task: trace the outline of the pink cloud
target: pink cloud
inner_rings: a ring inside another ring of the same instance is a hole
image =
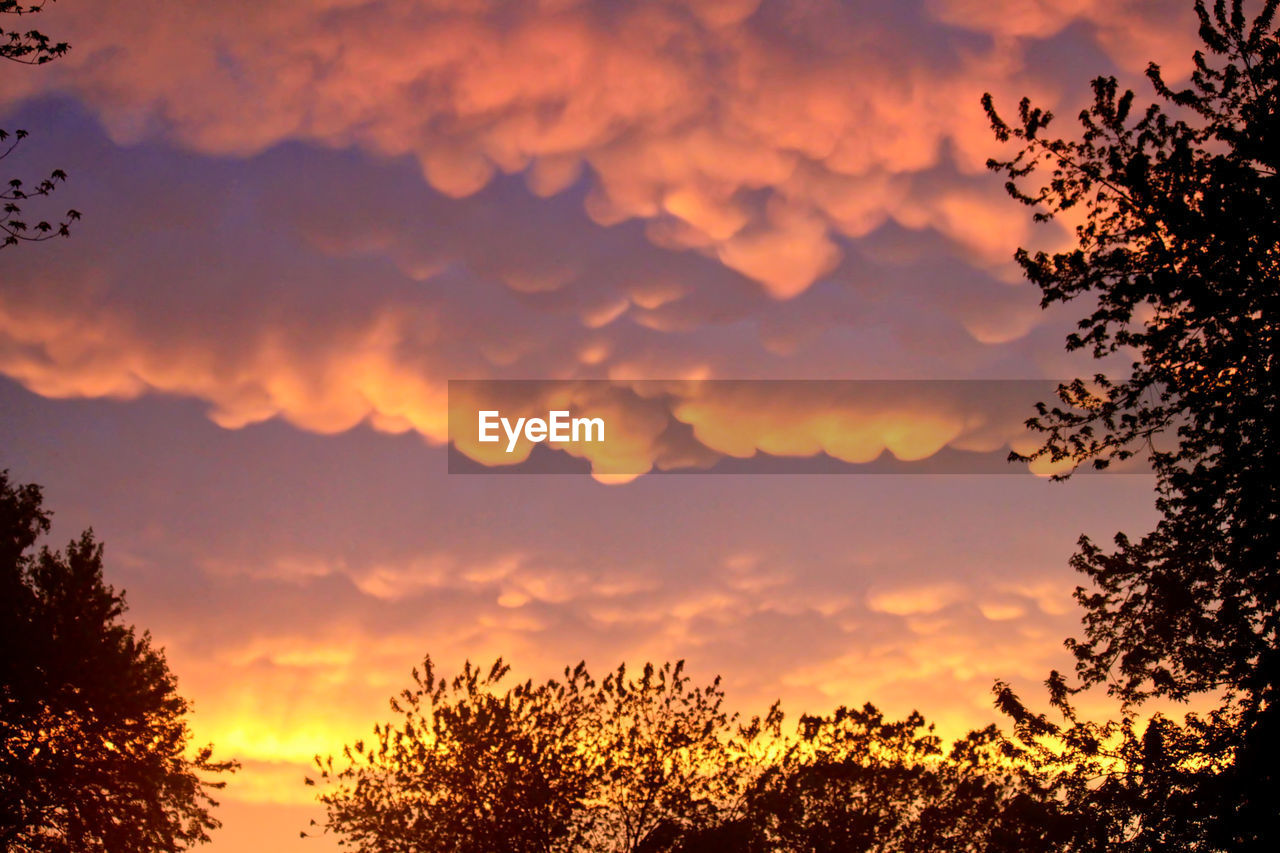
[[[1098,23],[1100,43],[1124,66],[1135,53],[1115,35],[1133,29],[1154,50],[1173,27],[1141,6],[1055,3],[974,5],[960,0],[932,4],[936,21],[917,20],[915,32],[832,0],[796,6],[737,1],[626,4],[490,2],[369,3],[340,0],[254,4],[171,3],[141,6],[84,0],[49,21],[76,47],[66,60],[19,81],[11,99],[44,91],[69,91],[91,106],[121,143],[160,136],[209,154],[245,156],[291,139],[417,159],[426,182],[448,197],[473,195],[499,174],[525,173],[531,188],[542,196],[560,191],[584,171],[591,186],[586,209],[601,224],[638,219],[655,224],[654,239],[706,253],[756,281],[774,298],[794,298],[835,266],[840,237],[856,237],[886,218],[941,231],[986,266],[1002,266],[1009,254],[993,235],[1016,241],[1021,229],[984,227],[1011,222],[1003,199],[918,190],[906,200],[894,177],[923,174],[946,162],[949,145],[959,169],[977,173],[992,143],[976,100],[987,89],[1011,100],[1027,86],[1054,104],[1055,94],[1023,76],[1035,60],[1024,41],[1053,35],[1075,20]],[[988,45],[951,46],[944,24],[993,35]]]

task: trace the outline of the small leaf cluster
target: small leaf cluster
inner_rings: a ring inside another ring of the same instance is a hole
[[[20,178],[11,178],[0,192],[0,250],[24,242],[40,242],[56,236],[69,236],[71,224],[80,219],[80,212],[70,208],[58,221],[39,220],[31,223],[23,214],[23,205],[30,200],[51,195],[59,184],[66,180],[66,173],[60,169],[52,171],[49,176],[30,185]],[[70,47],[66,42],[54,42],[46,35],[36,30],[10,30],[0,27],[0,59],[28,65],[42,65],[64,55]],[[10,131],[0,128],[0,161],[9,157],[28,134],[25,130]],[[24,5],[14,0],[0,0],[0,16],[23,16],[41,12],[46,3]]]

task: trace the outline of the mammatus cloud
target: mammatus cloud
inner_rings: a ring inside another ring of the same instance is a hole
[[[63,140],[59,159],[100,164],[76,172],[79,206],[99,213],[49,267],[29,255],[9,262],[0,303],[0,369],[42,395],[128,397],[157,391],[202,399],[219,425],[238,427],[276,417],[327,434],[361,424],[445,440],[444,380],[464,376],[653,377],[940,375],[1024,375],[1048,350],[1031,337],[1040,315],[1027,288],[1009,288],[1008,253],[1029,235],[1027,217],[981,169],[991,139],[975,100],[983,89],[1060,100],[1060,80],[1037,66],[1037,41],[1100,12],[1047,5],[997,18],[941,3],[922,20],[899,19],[876,4],[511,2],[192,4],[100,8],[84,0],[47,17],[76,47],[67,60],[13,78],[8,102],[50,93],[70,94],[100,119],[124,150],[79,134],[79,147]],[[721,406],[686,407],[689,423],[721,453],[820,450],[857,460],[880,449],[916,457],[965,433],[944,415],[916,416],[913,436],[886,422],[871,430],[850,423],[838,442],[807,408],[789,440],[781,426],[746,417],[735,439],[708,418],[737,418]],[[690,451],[664,431],[638,436],[627,455],[657,464]]]
[[[12,98],[47,91],[71,93],[95,110],[119,142],[166,138],[206,154],[243,156],[292,140],[415,158],[431,187],[450,197],[472,196],[500,174],[522,174],[533,193],[548,197],[584,180],[586,210],[598,224],[643,220],[657,245],[701,252],[754,280],[775,299],[793,298],[835,268],[843,254],[842,240],[864,236],[887,221],[937,230],[987,267],[1000,267],[1028,232],[1025,215],[1008,207],[995,187],[935,179],[940,166],[977,175],[993,144],[976,99],[989,89],[1011,104],[1024,91],[1057,106],[1059,82],[1039,77],[1032,40],[1050,37],[1074,23],[1095,24],[1101,47],[1124,67],[1133,60],[1132,31],[1155,49],[1182,20],[1149,13],[1144,3],[931,3],[931,17],[910,21],[875,3],[691,2],[601,3],[449,0],[412,3],[329,0],[325,2],[116,4],[83,2],[73,12],[49,21],[76,47],[68,59],[20,80]]]
[[[10,258],[0,304],[0,371],[45,397],[132,397],[157,392],[202,400],[216,424],[233,429],[275,418],[327,435],[365,424],[387,433],[413,432],[438,445],[448,440],[446,379],[461,377],[615,377],[617,392],[599,398],[585,386],[574,405],[607,406],[618,429],[607,447],[579,448],[598,475],[636,475],[655,468],[705,467],[721,457],[825,455],[860,463],[886,452],[901,460],[925,458],[945,446],[979,452],[996,451],[1015,438],[1032,398],[1012,400],[998,415],[952,400],[877,398],[852,409],[819,390],[782,402],[756,390],[722,396],[684,382],[658,400],[629,393],[631,380],[769,376],[937,375],[935,353],[915,346],[923,328],[933,345],[946,347],[948,371],[988,375],[1001,355],[973,337],[970,317],[999,316],[1007,286],[958,269],[947,252],[871,244],[840,273],[845,287],[821,289],[777,304],[712,259],[653,246],[638,228],[605,229],[588,221],[573,200],[541,201],[502,186],[459,202],[403,184],[404,169],[294,152],[265,155],[241,164],[94,146],[91,129],[53,135],[51,158],[114,156],[114,169],[79,182],[84,205],[114,214],[49,255],[23,252]],[[318,181],[361,183],[365,198],[335,205]],[[484,464],[510,464],[511,456],[487,458],[482,446],[463,449]],[[557,221],[549,228],[536,213],[549,203]]]
[[[437,445],[453,439],[460,451],[485,465],[509,466],[526,460],[533,446],[523,438],[510,453],[503,442],[485,445],[474,440],[475,413],[498,409],[510,417],[539,417],[556,408],[608,423],[607,442],[580,442],[562,449],[589,462],[594,473],[628,479],[654,469],[707,468],[721,458],[749,458],[761,453],[784,457],[824,455],[849,464],[869,463],[886,453],[905,462],[926,459],[946,447],[980,453],[1031,449],[1036,443],[1022,425],[1030,405],[1053,389],[985,383],[776,383],[680,381],[534,382],[515,398],[501,385],[456,386],[452,395],[445,388],[451,353],[437,346],[412,347],[434,320],[428,313],[403,306],[375,310],[360,324],[310,327],[309,336],[323,339],[322,347],[291,337],[300,330],[268,324],[248,333],[239,329],[233,348],[219,347],[216,332],[200,347],[138,327],[136,316],[101,305],[62,311],[44,301],[0,300],[0,369],[36,392],[49,397],[133,397],[152,389],[206,400],[212,420],[232,429],[279,416],[306,430],[337,433],[365,422],[386,433],[414,431]],[[450,428],[450,418],[472,430]]]
[[[545,441],[556,450],[589,461],[593,474],[622,482],[654,470],[706,470],[725,459],[826,457],[838,463],[861,465],[884,458],[907,462],[926,460],[946,448],[974,454],[1029,452],[1039,447],[1039,438],[1024,425],[1032,400],[1053,399],[1057,383],[1040,381],[885,382],[706,380],[466,381],[449,383],[449,439],[460,452],[485,466],[517,466],[529,460],[535,444]],[[1070,463],[1035,459],[1030,470],[1046,475],[1069,469]],[[536,420],[547,434],[529,436],[521,425]],[[561,436],[551,435],[551,412],[561,412]],[[482,436],[481,412],[489,422]]]

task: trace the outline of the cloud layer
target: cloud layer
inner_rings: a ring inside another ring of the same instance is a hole
[[[1065,375],[1068,371],[1043,343],[1058,336],[1056,327],[1031,328],[1038,313],[1031,293],[992,279],[919,233],[888,225],[850,249],[834,280],[782,304],[741,275],[705,256],[655,247],[640,224],[601,227],[583,213],[580,194],[540,200],[508,178],[465,200],[452,200],[418,184],[408,164],[373,164],[363,158],[287,146],[245,161],[210,160],[156,146],[116,150],[76,108],[46,109],[40,157],[50,162],[99,163],[75,175],[76,204],[98,214],[55,252],[9,255],[6,286],[0,294],[0,370],[43,396],[131,398],[157,392],[201,399],[216,423],[232,429],[278,417],[306,430],[332,434],[366,423],[388,433],[413,432],[436,444],[447,440],[446,379],[462,377],[652,378],[906,378]],[[884,448],[900,458],[921,458],[941,447],[995,451],[1021,433],[1022,410],[986,414],[1003,425],[975,445],[971,413],[878,403],[869,434],[820,398],[799,400],[790,411],[767,399],[743,397],[683,407],[668,399],[657,421],[643,417],[622,465],[630,473],[708,461],[706,448],[720,455],[824,453],[851,462],[865,461]],[[696,441],[677,441],[664,423],[688,424]],[[362,188],[350,201],[333,199],[335,184]]]
[[[0,304],[0,370],[46,396],[126,396],[160,391],[205,400],[216,423],[233,428],[279,416],[302,428],[331,434],[361,423],[444,441],[446,378],[502,376],[574,378],[1057,376],[1072,373],[1043,341],[1056,338],[1006,260],[1018,243],[1060,241],[1057,231],[1031,232],[1027,216],[981,168],[992,143],[976,98],[991,89],[1007,104],[1023,91],[1064,106],[1062,72],[1082,53],[1127,68],[1132,56],[1115,34],[1132,25],[1152,41],[1183,23],[1177,15],[1152,15],[1147,5],[930,3],[914,13],[871,3],[327,2],[75,6],[47,15],[47,26],[76,45],[68,59],[14,76],[7,102],[59,93],[77,102],[37,101],[25,115],[46,132],[28,160],[74,165],[76,202],[92,219],[52,263],[28,253],[11,262]],[[793,443],[832,450],[799,420]],[[85,108],[104,126],[110,141],[78,111]],[[636,448],[656,463],[660,450]]]
[[[1185,16],[1152,13],[1150,3],[929,3],[918,17],[871,2],[599,2],[500,0],[405,3],[329,0],[323,2],[114,4],[101,1],[54,20],[75,47],[68,60],[19,82],[16,93],[70,92],[97,112],[118,142],[165,138],[206,154],[244,156],[291,139],[415,159],[429,185],[449,198],[471,196],[501,174],[521,174],[533,193],[548,197],[582,181],[589,189],[582,203],[593,220],[604,225],[639,219],[659,246],[699,251],[755,281],[775,299],[792,298],[838,266],[844,238],[862,237],[887,221],[938,231],[988,267],[999,266],[1028,231],[1025,215],[1003,203],[997,185],[971,180],[991,150],[991,137],[976,100],[987,89],[1011,104],[1024,91],[1055,107],[1061,84],[1038,67],[1035,43],[1073,26],[1095,26],[1098,46],[1123,67],[1133,62],[1133,43],[1187,61]]]

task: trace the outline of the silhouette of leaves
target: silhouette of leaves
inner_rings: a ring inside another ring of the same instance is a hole
[[[564,670],[563,678],[501,687],[510,670],[501,659],[486,670],[468,663],[453,679],[439,678],[429,657],[390,707],[399,720],[375,725],[373,741],[356,740],[335,757],[316,757],[329,831],[363,851],[616,851],[620,853],[675,853],[679,851],[960,851],[1032,849],[1041,838],[1037,823],[1019,817],[1025,801],[1042,802],[1042,792],[1026,770],[1007,759],[994,728],[974,733],[948,751],[919,714],[891,722],[872,706],[800,718],[794,734],[784,733],[784,715],[776,704],[766,716],[742,720],[726,711],[719,679],[702,686],[691,683],[681,663],[644,666],[636,676],[622,665],[597,682],[582,663]]]
[[[1266,0],[1251,21],[1241,0],[1195,5],[1205,50],[1196,53],[1188,87],[1174,90],[1154,63],[1146,73],[1158,100],[1142,110],[1111,76],[1093,80],[1093,103],[1080,114],[1081,135],[1073,140],[1047,134],[1054,117],[1023,99],[1013,125],[1000,118],[989,95],[982,100],[997,139],[1020,146],[1013,158],[987,164],[1006,176],[1008,192],[1044,222],[1076,209],[1076,248],[1053,254],[1020,249],[1015,257],[1048,304],[1084,299],[1091,307],[1065,342],[1098,358],[1133,355],[1128,375],[1077,379],[1059,388],[1060,404],[1039,404],[1028,426],[1046,435],[1043,447],[1027,456],[1104,467],[1144,453],[1155,469],[1160,522],[1140,540],[1118,533],[1110,552],[1083,536],[1071,564],[1091,581],[1075,593],[1084,610],[1085,638],[1068,640],[1081,684],[1072,688],[1058,672],[1049,677],[1050,701],[1066,718],[1060,727],[1028,711],[1004,685],[997,685],[998,700],[1041,765],[1067,774],[1077,813],[1104,816],[1112,849],[1269,849],[1277,845],[1279,787],[1271,760],[1280,726],[1280,602],[1276,459],[1276,335],[1280,290],[1280,137],[1280,47],[1276,0]],[[1222,700],[1208,716],[1187,715],[1181,726],[1159,715],[1140,728],[1134,710],[1153,695],[1183,701],[1200,693]],[[1071,697],[1084,687],[1103,684],[1122,702],[1122,720],[1098,725],[1075,717]]]
[[[66,173],[58,168],[47,177],[31,185],[18,178],[11,179],[0,193],[0,249],[24,242],[40,242],[58,236],[69,236],[71,224],[82,217],[78,211],[70,209],[57,222],[42,219],[31,223],[23,214],[24,203],[51,195],[59,184],[67,179]],[[65,54],[70,49],[66,42],[54,42],[46,35],[36,30],[10,30],[0,27],[0,58],[25,65],[42,65]],[[26,130],[8,131],[0,127],[0,161],[8,158],[28,135]],[[14,0],[0,0],[0,14],[15,17],[34,14],[43,10],[46,2],[24,5]]]

